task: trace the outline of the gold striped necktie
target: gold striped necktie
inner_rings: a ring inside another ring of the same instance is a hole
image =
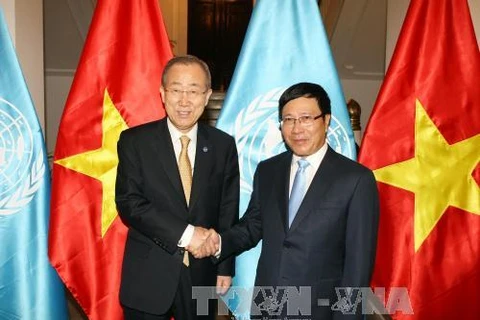
[[[182,148],[180,153],[179,160],[179,171],[187,205],[189,204],[191,190],[192,182],[192,169],[190,161],[188,155],[188,146],[190,142],[190,138],[184,134],[180,139]]]
[[[183,134],[180,138],[181,144],[181,150],[178,164],[180,176],[186,200],[187,206],[189,205],[190,196],[192,183],[192,169],[190,161],[188,155],[188,146],[190,142],[190,138]],[[185,250],[183,262],[188,268],[189,264],[189,260],[188,251]]]

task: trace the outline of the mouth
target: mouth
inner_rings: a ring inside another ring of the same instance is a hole
[[[191,112],[192,111],[177,111],[177,115],[181,118],[188,118],[190,116]]]
[[[293,138],[292,141],[293,143],[300,144],[304,143],[308,141],[306,138]]]

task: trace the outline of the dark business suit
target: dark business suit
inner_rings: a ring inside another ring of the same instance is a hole
[[[125,130],[121,135],[118,144],[118,154],[119,160],[116,184],[116,201],[120,216],[129,229],[124,256],[120,294],[120,302],[126,307],[153,314],[165,314],[172,305],[179,282],[182,267],[183,250],[176,246],[188,224],[219,230],[226,230],[238,220],[239,186],[239,174],[237,153],[234,139],[220,130],[202,124],[198,125],[197,143],[192,187],[189,208],[186,202],[173,147],[166,119]],[[225,260],[216,267],[210,259],[195,259],[191,254],[189,270],[193,286],[215,286],[217,275],[233,276],[234,272],[234,258]]]
[[[372,172],[359,164],[350,160],[328,148],[325,156],[318,169],[290,228],[288,226],[289,181],[292,153],[286,152],[260,163],[255,174],[253,190],[248,208],[244,216],[234,228],[222,234],[222,251],[220,259],[253,247],[263,238],[262,246],[255,282],[255,286],[311,286],[312,319],[328,319],[341,318],[341,314],[333,313],[329,307],[317,307],[317,299],[330,299],[330,305],[338,301],[334,287],[368,287],[374,263],[379,210],[376,184]]]

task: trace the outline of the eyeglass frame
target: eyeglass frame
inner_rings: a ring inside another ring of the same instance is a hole
[[[298,120],[299,125],[303,125],[303,126],[307,125],[311,125],[315,122],[314,121],[320,119],[318,118],[323,118],[326,114],[324,113],[322,113],[316,116],[308,115],[304,115],[300,116],[297,118],[292,117],[288,117],[280,119],[280,124],[283,128],[285,126],[284,120],[286,119],[293,120],[293,123],[285,125],[288,126],[292,126],[293,127],[297,122]],[[305,119],[308,123],[304,123]],[[310,120],[308,119],[311,119],[311,122],[309,122]]]
[[[188,99],[189,98],[198,98],[208,92],[208,89],[202,92],[202,91],[193,90],[193,89],[188,90],[172,89],[168,88],[164,88],[165,93],[166,92],[169,92],[174,96],[177,98],[181,98],[185,93]]]

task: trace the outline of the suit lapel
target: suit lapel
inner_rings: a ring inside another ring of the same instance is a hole
[[[193,208],[201,193],[202,187],[207,185],[208,181],[208,177],[211,171],[211,167],[215,162],[213,158],[215,154],[213,143],[209,139],[208,134],[203,126],[200,123],[198,127],[197,141],[194,170],[193,177],[192,188],[190,198],[190,203],[189,208]]]
[[[296,229],[303,219],[310,213],[311,209],[317,205],[328,191],[328,187],[334,178],[334,158],[333,149],[332,151],[329,146],[324,158],[315,174],[313,179],[301,204],[289,230],[291,232]]]
[[[169,134],[166,119],[159,121],[158,130],[156,130],[157,139],[155,139],[152,147],[156,150],[158,154],[159,162],[162,166],[165,173],[168,177],[178,197],[183,200],[186,208],[186,202],[180,177],[177,162],[176,160],[170,133]]]
[[[283,172],[279,176],[280,180],[278,184],[277,190],[274,190],[274,194],[282,195],[279,202],[279,209],[285,233],[287,233],[289,228],[288,223],[288,214],[289,194],[290,174],[291,168],[292,154],[288,152],[288,156],[284,157],[280,165],[279,172]]]

